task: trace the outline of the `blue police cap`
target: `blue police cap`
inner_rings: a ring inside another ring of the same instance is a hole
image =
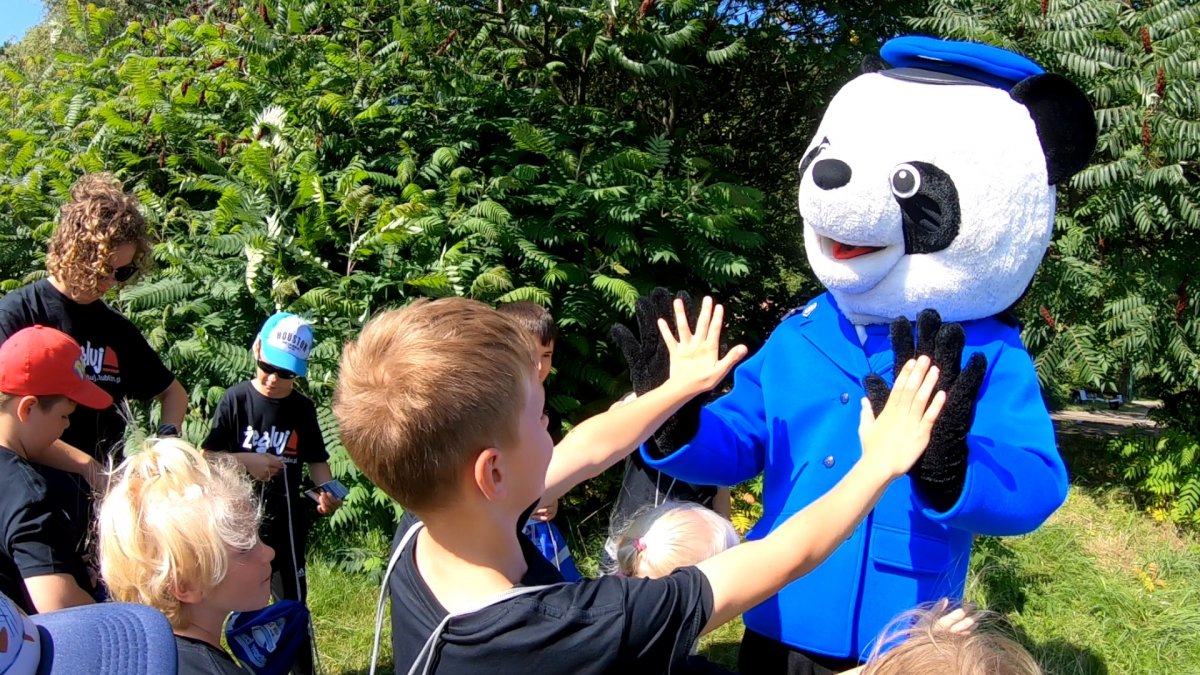
[[[921,36],[904,36],[891,39],[882,46],[880,53],[882,58],[894,68],[880,72],[885,75],[902,79],[940,84],[982,84],[1008,90],[1026,78],[1045,73],[1044,69],[1032,60],[1013,52],[993,46],[969,42],[945,40]]]

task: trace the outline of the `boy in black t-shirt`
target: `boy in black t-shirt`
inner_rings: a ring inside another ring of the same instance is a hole
[[[332,480],[327,453],[312,400],[294,388],[294,378],[306,375],[308,355],[314,343],[310,325],[294,314],[279,312],[266,320],[253,347],[257,363],[256,378],[229,388],[216,407],[211,429],[203,444],[204,451],[231,452],[253,478],[262,482],[261,492],[265,513],[260,533],[263,542],[274,548],[272,595],[304,602],[307,595],[305,553],[314,504],[302,493],[303,465],[307,464],[310,477],[318,486]],[[311,644],[304,644],[299,651],[293,672],[303,675],[313,672]],[[330,516],[342,503],[327,491],[320,491],[316,512]]]
[[[714,387],[747,351],[740,345],[718,360],[723,309],[705,297],[695,327],[691,327],[678,300],[674,334],[661,319],[657,325],[671,357],[670,379],[631,403],[580,423],[555,450],[541,420],[545,396],[538,379],[534,346],[518,325],[480,302],[448,297],[383,313],[372,320],[343,351],[334,407],[347,451],[362,471],[413,515],[401,526],[386,580],[392,603],[392,635],[396,672],[477,673],[503,674],[688,673],[688,656],[699,637],[767,598],[823,560],[854,530],[893,480],[904,474],[922,453],[945,394],[933,395],[937,374],[926,357],[905,366],[878,421],[864,398],[862,415],[863,459],[827,494],[761,540],[746,543],[656,580],[613,576],[567,583],[519,532],[520,525],[541,499],[551,500],[620,460],[689,399]]]
[[[533,512],[522,531],[533,540],[541,552],[563,575],[567,581],[578,581],[581,577],[565,538],[553,521],[558,514],[558,500],[544,501]],[[534,341],[538,351],[538,374],[540,383],[544,385],[551,372],[558,330],[550,311],[532,302],[520,301],[497,306],[497,311],[514,320],[525,330]],[[546,405],[542,418],[553,442],[557,444],[563,437],[563,423],[560,413]]]
[[[94,602],[94,587],[75,547],[82,535],[78,530],[87,525],[71,518],[68,501],[50,491],[45,480],[29,463],[29,455],[44,450],[57,440],[69,425],[69,418],[77,404],[93,409],[104,409],[112,404],[112,397],[85,377],[84,355],[79,345],[65,333],[42,325],[19,330],[0,346],[0,548],[0,590],[28,613],[45,612]]]

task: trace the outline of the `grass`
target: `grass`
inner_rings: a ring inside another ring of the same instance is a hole
[[[1151,520],[1133,506],[1127,494],[1117,486],[1073,487],[1067,504],[1041,529],[1024,537],[1002,538],[980,537],[975,548],[968,585],[968,600],[1007,616],[1016,634],[1051,675],[1083,675],[1200,674],[1200,537]],[[318,559],[309,565],[311,601],[324,666],[330,674],[366,673],[369,658],[373,618],[378,586],[367,575],[347,574]],[[743,628],[738,620],[706,637],[701,650],[714,660],[734,667]],[[392,672],[386,631],[380,672]]]
[[[1021,639],[1050,673],[1079,674],[1200,673],[1200,542],[1168,525],[1156,523],[1130,507],[1128,498],[1119,488],[1089,492],[1074,487],[1067,505],[1036,533],[1015,539],[982,538],[972,561],[971,595],[980,605],[1003,613],[1011,619]]]

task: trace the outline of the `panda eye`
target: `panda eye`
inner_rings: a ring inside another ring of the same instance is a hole
[[[894,168],[891,178],[891,189],[894,195],[899,198],[904,199],[912,197],[919,191],[921,184],[920,172],[910,164],[900,164]]]

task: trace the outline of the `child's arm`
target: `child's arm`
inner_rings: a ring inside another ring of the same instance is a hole
[[[318,486],[333,480],[331,470],[327,462],[313,462],[308,464],[309,472],[310,476],[314,483]],[[327,492],[322,490],[318,496],[318,512],[324,515],[331,515],[343,504],[342,500],[337,499]]]
[[[29,451],[29,459],[33,462],[65,472],[78,474],[85,478],[94,491],[103,491],[105,487],[104,471],[99,463],[88,454],[60,440],[56,441],[44,449]]]
[[[33,605],[38,614],[81,605],[93,604],[95,600],[81,588],[71,575],[63,573],[54,573],[25,578],[24,582]]]
[[[623,458],[643,443],[658,427],[691,398],[716,386],[736,363],[746,355],[747,350],[742,344],[730,349],[724,358],[719,358],[720,337],[723,319],[723,306],[714,306],[711,297],[704,297],[695,334],[691,331],[681,300],[675,300],[677,341],[663,319],[657,324],[670,353],[670,376],[666,382],[629,403],[592,417],[576,426],[555,448],[547,473],[544,502],[559,498],[575,485],[597,475]]]
[[[816,567],[850,536],[861,520],[869,513],[890,483],[908,470],[924,452],[934,422],[945,400],[945,392],[934,393],[938,372],[926,356],[904,366],[886,406],[877,419],[872,415],[869,402],[863,398],[859,432],[862,440],[862,458],[832,490],[779,526],[763,539],[744,543],[697,565],[710,581],[714,599],[713,612],[704,630],[708,632],[765,600],[786,585]]]
[[[164,425],[170,425],[181,431],[184,418],[187,412],[189,401],[187,392],[178,379],[174,379],[164,390],[155,396],[161,405],[160,423]]]

